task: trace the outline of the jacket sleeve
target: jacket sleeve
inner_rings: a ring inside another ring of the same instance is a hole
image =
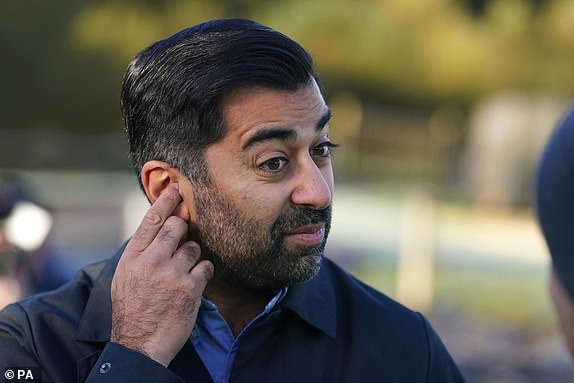
[[[165,383],[185,383],[182,379],[173,372],[150,358],[116,343],[108,342],[97,361],[92,368],[90,373],[85,382],[90,383],[140,382],[149,381],[151,376],[154,382]]]
[[[40,368],[40,367],[30,343],[30,333],[25,314],[17,305],[13,304],[6,307],[0,313],[0,373],[4,374],[7,369],[26,368]]]
[[[428,353],[427,373],[425,383],[465,383],[465,380],[457,366],[439,337],[424,316],[419,314],[423,322],[427,339]]]
[[[50,360],[46,361],[40,354],[35,339],[39,337],[32,331],[26,311],[17,303],[6,306],[0,313],[0,373],[5,374],[7,370],[27,369],[40,376],[40,381],[44,383],[74,383],[78,381],[83,381],[87,383],[136,383],[150,381],[162,383],[185,383],[180,377],[170,370],[148,357],[116,343],[108,342],[102,351],[94,354],[94,358],[87,357],[79,361],[73,357],[67,358],[62,355],[49,355]],[[54,346],[52,354],[57,354],[63,350]],[[84,362],[85,370],[80,365]]]

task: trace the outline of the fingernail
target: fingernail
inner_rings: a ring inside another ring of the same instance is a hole
[[[174,181],[173,186],[175,190],[179,190],[179,185],[176,181],[175,183]]]

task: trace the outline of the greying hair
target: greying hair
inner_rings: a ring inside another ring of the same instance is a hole
[[[283,34],[253,21],[242,19],[225,19],[211,21],[185,29],[164,40],[156,42],[138,54],[129,64],[123,82],[121,98],[122,113],[129,143],[131,161],[141,186],[141,169],[146,162],[152,160],[164,161],[183,172],[193,183],[200,184],[207,180],[207,171],[204,156],[205,149],[225,136],[226,129],[220,104],[223,96],[240,87],[256,85],[278,90],[295,91],[308,84],[312,78],[318,80],[313,68],[311,56],[298,44]]]

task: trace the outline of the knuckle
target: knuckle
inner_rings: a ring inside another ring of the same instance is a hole
[[[163,215],[153,206],[152,206],[145,215],[143,219],[143,223],[146,225],[151,226],[156,226],[161,225],[164,220]]]
[[[171,236],[170,235],[172,234],[173,230],[172,226],[168,224],[164,225],[163,225],[158,233],[159,238]]]
[[[174,241],[178,239],[178,235],[176,231],[173,227],[167,226],[163,226],[159,232],[157,237],[160,241],[165,242],[170,242]]]
[[[187,260],[195,263],[199,257],[201,252],[199,246],[194,242],[186,242],[180,246],[180,247],[177,251],[176,255],[183,260]]]
[[[173,227],[179,230],[187,230],[187,225],[185,221],[179,217],[175,216],[171,216],[167,218],[165,225],[168,225]]]
[[[141,244],[145,244],[147,242],[148,238],[149,237],[153,237],[153,233],[154,234],[152,230],[150,230],[149,226],[144,226],[144,222],[142,221],[140,225],[136,230],[132,236],[130,243],[130,246],[133,242],[135,247],[139,247],[137,248],[141,247]]]
[[[151,273],[156,273],[160,270],[163,263],[162,261],[162,257],[164,250],[158,247],[153,248],[148,248],[146,251],[146,257],[140,262],[134,266],[134,270],[137,271],[138,275],[143,275],[147,276],[150,275],[154,275]]]
[[[164,270],[164,280],[173,281],[175,287],[177,284],[181,277],[180,276],[181,273],[175,268],[173,267],[169,267]]]
[[[141,225],[135,232],[132,237],[132,240],[136,240],[136,241],[144,238],[148,236],[149,230],[147,226]]]
[[[204,260],[196,265],[191,271],[192,279],[198,282],[203,285],[204,285],[213,277],[214,273],[214,267],[212,263],[208,261]]]

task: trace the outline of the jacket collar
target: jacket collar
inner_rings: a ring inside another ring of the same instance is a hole
[[[322,331],[332,338],[336,338],[337,325],[336,304],[335,290],[331,279],[329,269],[333,268],[332,261],[324,257],[320,272],[316,277],[307,282],[290,287],[282,306],[294,312],[304,321]]]
[[[111,326],[111,297],[110,292],[112,279],[120,258],[127,244],[127,241],[110,260],[105,262],[99,276],[95,281],[78,327],[76,338],[78,341],[99,342],[106,342],[110,340]]]

